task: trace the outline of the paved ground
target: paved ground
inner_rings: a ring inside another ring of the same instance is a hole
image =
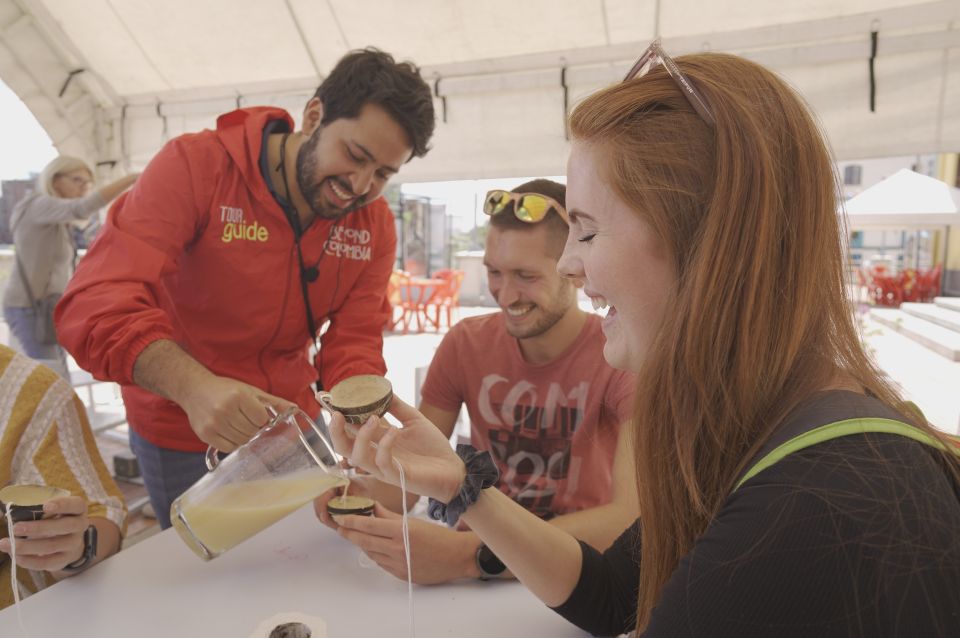
[[[902,390],[906,398],[917,404],[931,423],[947,433],[960,434],[960,362],[954,362],[928,349],[897,332],[867,319],[863,323],[864,342],[879,366]]]

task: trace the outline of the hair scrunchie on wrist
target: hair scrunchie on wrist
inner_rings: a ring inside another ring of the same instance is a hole
[[[428,514],[432,520],[443,521],[448,527],[454,527],[462,514],[478,499],[481,491],[496,484],[499,478],[499,471],[488,451],[480,452],[469,445],[458,445],[455,452],[464,462],[466,473],[464,481],[456,495],[450,502],[445,504],[431,497],[428,502]]]

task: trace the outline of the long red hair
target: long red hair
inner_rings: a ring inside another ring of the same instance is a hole
[[[636,478],[643,531],[637,628],[642,631],[667,579],[722,506],[740,472],[788,413],[806,398],[842,378],[903,411],[903,401],[863,351],[853,308],[845,295],[843,235],[837,213],[839,190],[831,155],[816,123],[799,95],[773,73],[747,60],[721,53],[678,57],[678,65],[705,97],[717,121],[713,129],[700,118],[662,67],[637,80],[609,87],[585,99],[571,115],[570,129],[575,141],[595,146],[606,160],[601,172],[619,197],[642,216],[672,252],[678,276],[676,302],[663,323],[639,375],[635,412]],[[940,437],[918,414],[910,413],[917,426]]]

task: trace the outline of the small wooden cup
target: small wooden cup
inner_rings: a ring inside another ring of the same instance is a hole
[[[327,504],[327,511],[332,515],[346,515],[350,514],[354,515],[371,516],[373,515],[375,503],[372,499],[360,496],[338,496],[330,499]]]
[[[70,496],[70,492],[60,488],[42,485],[20,484],[22,485],[10,485],[0,489],[0,518],[4,515],[9,507],[11,517],[14,523],[25,521],[39,520],[43,518],[43,507],[46,502],[58,497]]]
[[[376,375],[358,375],[344,380],[334,386],[330,392],[317,392],[317,398],[323,406],[330,410],[341,413],[348,423],[359,426],[365,423],[371,415],[381,417],[385,414],[393,397],[392,386],[388,380]]]

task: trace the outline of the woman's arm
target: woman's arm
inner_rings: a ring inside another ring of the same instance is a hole
[[[114,199],[133,185],[139,176],[139,173],[132,173],[101,187],[97,191],[105,202],[108,203]]]
[[[568,600],[580,576],[582,554],[579,542],[571,535],[532,514],[495,488],[489,488],[482,491],[478,500],[461,517],[519,580],[547,605],[557,606]]]
[[[347,431],[342,415],[335,413],[331,421],[331,436],[338,451],[347,456],[351,464],[370,472],[375,478],[398,486],[402,467],[406,490],[448,503],[459,493],[466,477],[464,463],[452,450],[445,435],[413,407],[394,397],[388,412],[402,422],[403,428],[392,427],[373,416],[355,434]],[[558,605],[566,600],[576,585],[580,571],[581,553],[578,541],[569,534],[538,518],[495,489],[485,489],[462,518],[526,586],[549,605]]]
[[[392,427],[373,416],[357,432],[348,431],[342,415],[335,413],[330,423],[330,435],[337,450],[349,458],[350,463],[371,473],[375,479],[400,485],[401,467],[407,490],[448,504],[459,493],[466,477],[466,470],[462,461],[451,448],[446,436],[414,408],[394,396],[389,412],[403,423],[403,428]],[[567,599],[576,584],[580,571],[580,545],[574,537],[535,516],[494,488],[484,490],[462,518],[510,569],[514,575],[548,605],[558,605]]]
[[[641,537],[640,524],[638,519],[603,554],[581,541],[582,559],[580,575],[576,586],[568,599],[553,610],[573,624],[597,636],[618,635],[632,630],[636,623],[636,610],[639,593],[639,572]]]
[[[31,205],[29,213],[23,217],[23,221],[28,221],[38,224],[60,224],[87,218],[121,194],[135,182],[139,174],[131,174],[104,186],[81,198],[68,199],[46,196],[38,197]]]
[[[569,534],[531,514],[498,490],[489,488],[482,491],[478,499],[463,515],[463,519],[523,583],[548,605],[569,607],[577,612],[577,623],[588,630],[607,626],[608,621],[589,610],[583,611],[582,600],[598,591],[612,592],[614,602],[622,617],[631,615],[636,600],[635,587],[621,583],[637,583],[636,569],[629,560],[621,560],[619,550],[610,549],[601,562],[591,559],[588,578],[583,578],[584,557],[595,559],[600,555],[594,550],[581,544]],[[380,419],[372,418],[357,431],[348,430],[341,414],[333,414],[330,431],[335,446],[352,464],[369,472],[378,480],[399,484],[401,466],[407,490],[448,503],[460,492],[466,473],[463,461],[453,452],[446,437],[418,411],[394,397],[389,413],[404,423],[402,428],[391,427]]]

